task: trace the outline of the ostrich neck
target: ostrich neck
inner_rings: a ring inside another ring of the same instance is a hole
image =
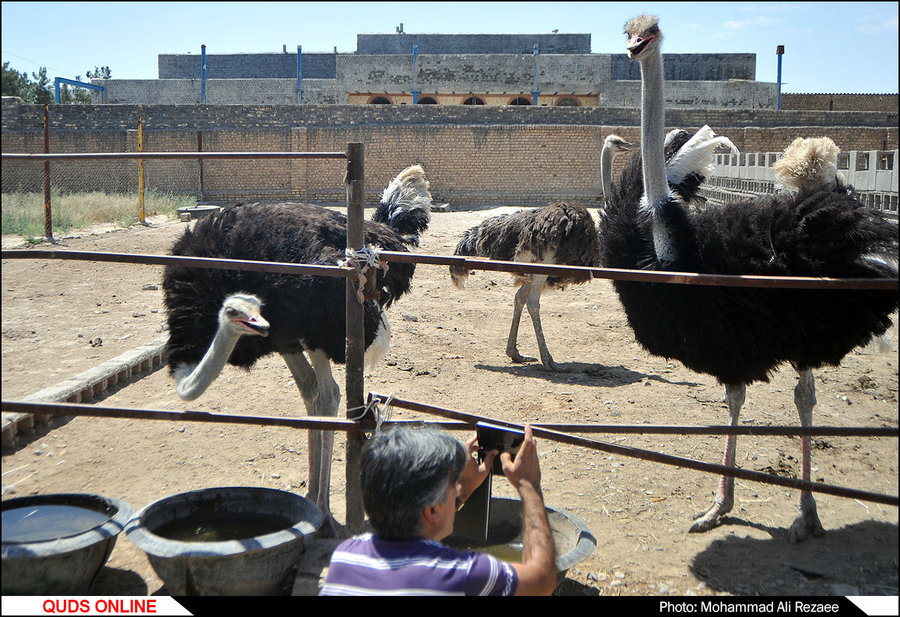
[[[664,144],[665,140],[664,121],[663,71],[661,55],[657,49],[641,61],[642,94],[641,117],[641,133],[642,167],[645,195],[648,207],[655,210],[668,199],[669,193],[665,170]]]
[[[667,226],[662,216],[664,207],[670,202],[671,196],[666,176],[664,115],[663,70],[661,55],[658,48],[641,60],[642,95],[641,114],[641,140],[644,193],[642,204],[650,213],[654,249],[657,260],[663,265],[671,264],[677,257],[674,232]]]
[[[191,370],[189,366],[180,367],[180,371],[188,371],[183,376],[179,375],[177,381],[177,393],[184,400],[194,400],[203,393],[222,371],[241,334],[233,332],[220,326],[207,352],[198,364]]]
[[[612,181],[613,150],[611,147],[604,147],[601,152],[601,181],[604,199],[609,204]]]

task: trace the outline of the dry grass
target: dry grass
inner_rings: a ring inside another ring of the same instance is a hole
[[[110,194],[102,192],[64,193],[51,190],[51,220],[54,234],[104,223],[114,223],[124,227],[129,227],[140,220],[138,194]],[[2,233],[21,235],[30,241],[44,236],[44,199],[41,193],[2,193]],[[163,215],[174,218],[178,208],[196,205],[196,198],[189,196],[178,196],[149,191],[145,195],[145,217]]]

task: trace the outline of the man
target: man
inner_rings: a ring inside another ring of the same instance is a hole
[[[540,487],[540,469],[531,427],[525,426],[525,438],[514,461],[507,451],[499,454],[504,474],[521,497],[523,518],[523,549],[521,562],[507,563],[485,553],[455,550],[439,542],[451,534],[458,506],[486,479],[497,452],[489,451],[480,466],[474,457],[478,447],[474,436],[465,446],[453,437],[440,431],[396,426],[375,434],[363,447],[361,480],[364,505],[374,532],[353,537],[341,543],[333,553],[321,595],[550,595],[556,586],[555,552]]]

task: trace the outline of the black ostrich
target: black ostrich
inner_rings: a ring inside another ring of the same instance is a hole
[[[602,265],[610,267],[726,274],[881,278],[897,276],[897,227],[875,211],[866,210],[833,172],[834,164],[823,165],[816,159],[815,148],[788,151],[782,178],[792,178],[793,190],[719,207],[692,210],[671,191],[667,182],[664,144],[663,76],[660,47],[662,36],[655,17],[641,16],[626,23],[628,56],[640,62],[642,80],[641,171],[626,167],[601,226]],[[651,354],[680,361],[689,369],[714,376],[724,387],[732,426],[736,426],[748,383],[767,380],[780,364],[789,363],[800,373],[794,396],[802,427],[810,426],[815,399],[814,368],[838,364],[849,351],[885,333],[898,306],[898,291],[812,290],[776,289],[614,282],[637,342]],[[803,490],[799,501],[800,514],[789,529],[792,543],[823,532],[811,491]],[[707,531],[733,506],[733,477],[722,476],[713,506],[694,521],[691,531]],[[802,437],[802,479],[810,478],[809,439]],[[723,464],[734,466],[735,438],[727,438]]]
[[[599,252],[597,228],[594,220],[586,208],[578,203],[560,202],[549,205],[491,217],[465,232],[455,250],[455,255],[486,257],[496,260],[595,267],[599,264]],[[536,360],[520,355],[517,346],[517,335],[523,307],[527,307],[535,331],[541,362],[546,369],[557,371],[562,370],[553,359],[546,345],[540,318],[540,296],[547,288],[563,289],[570,284],[584,282],[590,279],[590,274],[574,274],[567,275],[513,275],[519,288],[515,295],[513,316],[507,343],[506,353],[513,362],[520,363]],[[450,266],[451,280],[461,289],[470,272],[464,267]]]
[[[250,370],[256,361],[271,353],[281,353],[296,382],[310,416],[336,416],[341,393],[331,373],[331,363],[345,363],[345,320],[346,286],[343,278],[168,266],[165,271],[163,285],[169,325],[168,359],[180,398],[193,401],[207,389],[227,363]],[[346,215],[319,206],[288,202],[267,205],[257,203],[232,206],[201,220],[174,244],[172,255],[332,265],[345,261],[346,239]],[[384,192],[372,221],[364,222],[365,245],[393,251],[404,251],[418,243],[418,235],[427,229],[430,219],[431,197],[423,169],[416,164],[402,171]],[[364,305],[366,364],[378,362],[387,350],[390,336],[385,308],[409,290],[415,265],[398,263],[376,271],[378,300],[367,300]],[[309,496],[330,517],[329,494],[333,439],[331,431],[310,431]]]

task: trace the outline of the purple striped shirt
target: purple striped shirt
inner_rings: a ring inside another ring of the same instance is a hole
[[[320,595],[514,595],[518,582],[518,576],[511,564],[501,561],[489,554],[472,551],[459,551],[435,541],[416,539],[394,541],[381,539],[373,534],[367,533],[344,540],[334,551]]]

